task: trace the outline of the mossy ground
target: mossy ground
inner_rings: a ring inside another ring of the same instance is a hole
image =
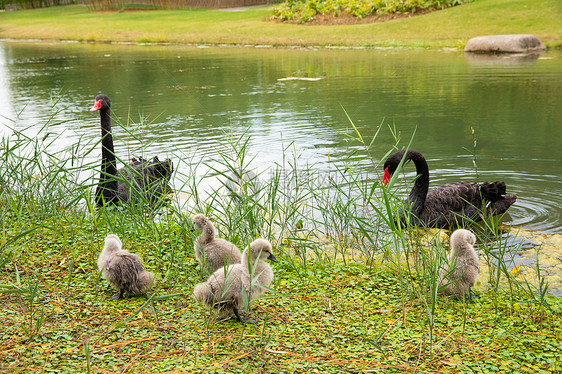
[[[562,354],[559,349],[562,333],[561,317],[562,305],[559,299],[549,298],[550,310],[541,309],[523,296],[490,289],[480,293],[480,298],[469,302],[441,297],[433,313],[428,313],[428,294],[420,277],[380,262],[352,261],[329,263],[313,261],[295,266],[295,259],[288,258],[291,248],[276,248],[275,279],[268,297],[253,303],[253,316],[258,324],[244,326],[232,320],[218,321],[191,297],[193,285],[205,278],[194,259],[191,234],[173,217],[162,217],[156,226],[139,229],[137,221],[117,210],[106,217],[61,210],[57,216],[30,216],[24,220],[3,220],[2,242],[28,226],[41,225],[3,251],[12,254],[1,269],[0,296],[1,303],[0,370],[13,373],[27,372],[104,373],[131,372],[173,373],[194,372],[526,372],[555,372],[562,369]],[[117,301],[107,299],[114,293],[96,270],[96,261],[106,233],[112,230],[106,223],[108,217],[123,238],[126,248],[141,255],[148,269],[158,274],[159,285],[146,296]],[[125,228],[138,226],[134,232]]]

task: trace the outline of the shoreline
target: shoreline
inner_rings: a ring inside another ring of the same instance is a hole
[[[94,41],[72,40],[50,39],[34,39],[0,38],[0,42],[25,43],[41,43],[64,44],[104,45],[127,46],[154,46],[171,47],[208,48],[242,48],[265,49],[275,49],[314,50],[318,49],[333,50],[378,50],[382,51],[387,50],[426,50],[450,52],[465,52],[461,48],[448,47],[396,46],[356,46],[352,45],[348,46],[326,45],[290,45],[260,44],[201,43],[157,42],[114,41]],[[562,50],[562,46],[559,48],[547,48],[546,52]],[[520,53],[511,53],[505,55],[525,55]]]
[[[352,51],[350,50],[363,51],[426,51],[460,53],[465,53],[464,49],[444,46],[437,47],[407,46],[343,46],[321,45],[276,45],[254,44],[200,43],[153,42],[117,41],[90,41],[70,40],[48,39],[30,39],[0,38],[0,43],[29,43],[62,44],[100,45],[123,46],[145,46],[187,48],[204,49],[208,48],[257,49],[275,49],[298,50],[331,50]],[[479,53],[469,52],[470,55],[488,57],[521,57],[535,55],[539,56],[545,53],[558,52],[562,52],[562,45],[557,47],[552,47],[540,52],[506,53]]]

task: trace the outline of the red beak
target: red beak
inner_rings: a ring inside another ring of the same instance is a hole
[[[391,175],[388,171],[388,167],[386,168],[385,168],[383,177],[382,182],[385,187],[389,181],[390,180],[392,176]]]
[[[90,110],[91,112],[99,110],[101,108],[101,104],[102,100],[100,99],[101,100],[96,101],[94,105]]]

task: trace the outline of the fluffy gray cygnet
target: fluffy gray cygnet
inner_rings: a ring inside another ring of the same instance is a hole
[[[470,294],[470,289],[475,284],[479,271],[479,258],[473,246],[476,241],[475,235],[470,231],[463,229],[458,229],[451,234],[450,241],[450,245],[449,266],[447,271],[442,272],[440,284],[445,293],[459,297]]]
[[[105,245],[98,259],[98,268],[102,273],[103,278],[107,280],[112,287],[116,289],[119,293],[111,297],[113,300],[119,300],[123,298],[125,293],[129,295],[140,295],[146,293],[154,283],[154,274],[150,272],[145,271],[139,256],[126,250],[122,250],[122,243],[117,235],[111,234],[105,238]]]
[[[200,234],[195,244],[195,256],[197,260],[202,266],[206,267],[209,273],[211,273],[226,266],[233,264],[239,264],[241,261],[241,254],[239,249],[232,243],[223,239],[215,237],[215,228],[211,221],[202,214],[197,214],[192,219],[192,223],[194,227]]]
[[[220,317],[225,317],[233,313],[241,323],[245,323],[249,320],[241,318],[239,311],[244,309],[246,299],[248,308],[251,301],[264,294],[274,277],[273,270],[264,260],[278,261],[273,255],[271,243],[264,239],[256,239],[244,251],[242,255],[242,263],[219,269],[209,276],[208,281],[196,285],[194,289],[194,297],[209,308],[217,309]],[[249,262],[249,253],[251,257],[251,262]]]

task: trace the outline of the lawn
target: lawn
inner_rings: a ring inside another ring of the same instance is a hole
[[[282,23],[271,20],[272,8],[268,6],[232,11],[209,9],[166,10],[133,12],[93,12],[88,7],[79,5],[0,13],[0,38],[55,40],[67,40],[87,42],[115,42],[248,45],[297,46],[326,46],[462,48],[469,38],[481,35],[497,34],[530,33],[536,35],[549,47],[559,47],[562,42],[562,7],[558,0],[479,0],[472,3],[410,18],[402,18],[379,23],[348,25],[306,25]]]

